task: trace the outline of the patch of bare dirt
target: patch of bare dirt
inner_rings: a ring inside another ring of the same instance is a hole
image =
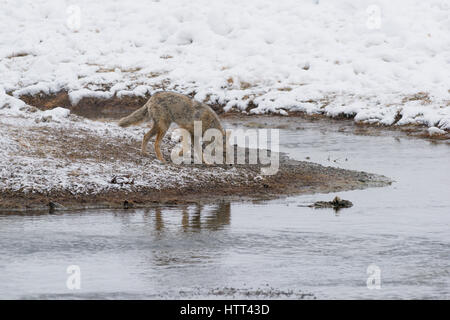
[[[125,116],[137,109],[146,103],[150,96],[143,97],[135,96],[125,96],[120,98],[116,96],[110,99],[106,99],[87,97],[83,98],[75,105],[71,104],[67,91],[62,91],[55,94],[46,95],[48,94],[26,95],[20,96],[19,98],[29,105],[34,106],[42,110],[48,110],[57,107],[62,107],[70,109],[72,113],[91,119],[99,119],[104,118],[113,119],[117,119]]]

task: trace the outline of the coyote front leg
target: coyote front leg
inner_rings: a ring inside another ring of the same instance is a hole
[[[201,137],[200,137],[193,135],[192,134],[192,139],[194,142],[194,159],[197,158],[200,162],[197,164],[201,164],[203,163],[209,165],[213,164],[211,163],[207,162],[204,156],[202,144]],[[198,162],[193,162],[196,163]]]

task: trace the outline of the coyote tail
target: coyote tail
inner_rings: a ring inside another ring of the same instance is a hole
[[[148,107],[149,106],[145,105],[144,106],[138,109],[129,115],[119,120],[118,125],[122,127],[126,127],[144,120],[148,112]]]

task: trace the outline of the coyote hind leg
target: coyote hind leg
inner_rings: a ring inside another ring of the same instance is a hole
[[[159,129],[157,125],[155,124],[150,131],[145,134],[143,139],[142,142],[141,149],[141,153],[142,155],[146,155],[147,154],[146,149],[148,143],[151,138],[158,133]]]
[[[155,141],[154,147],[156,155],[159,160],[164,163],[165,161],[163,157],[160,149],[160,145],[163,138],[168,129],[169,128],[164,127],[162,128],[160,128],[157,134]]]

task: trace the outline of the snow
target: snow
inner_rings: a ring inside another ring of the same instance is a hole
[[[436,127],[432,127],[428,128],[428,131],[431,136],[434,135],[442,135],[446,134],[446,131],[440,129]]]
[[[342,115],[354,116],[356,121],[388,125],[419,124],[450,131],[450,3],[446,0],[363,0],[359,1],[303,0],[249,0],[245,1],[175,0],[121,2],[102,0],[95,1],[25,0],[21,1],[3,0],[0,18],[0,106],[17,102],[8,96],[18,97],[25,94],[50,93],[67,90],[72,104],[77,104],[84,97],[109,98],[113,96],[142,95],[163,89],[174,90],[185,93],[195,92],[197,99],[225,105],[225,110],[245,110],[251,100],[256,107],[250,111],[255,114],[271,112],[287,115],[291,111],[302,111],[310,114],[319,113],[334,117]]]
[[[49,110],[47,110],[42,113],[45,116],[43,117],[50,116],[53,118],[61,119],[62,118],[67,118],[70,114],[70,110],[65,108],[57,107],[56,108]]]

